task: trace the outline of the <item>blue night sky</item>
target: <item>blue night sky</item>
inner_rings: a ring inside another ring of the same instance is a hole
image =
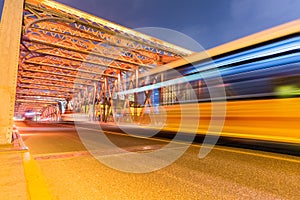
[[[187,35],[195,40],[207,49],[251,34],[280,24],[300,18],[300,0],[188,0],[184,1],[172,0],[77,0],[57,0],[59,2],[84,11],[124,26],[131,28],[154,27],[160,27],[175,30]],[[3,7],[3,0],[0,0],[0,6]]]

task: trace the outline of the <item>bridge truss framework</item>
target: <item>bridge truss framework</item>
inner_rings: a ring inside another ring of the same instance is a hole
[[[76,99],[77,103],[82,104],[88,99],[114,98],[116,92],[139,87],[138,76],[146,71],[192,54],[192,51],[171,44],[83,12],[49,0],[5,0],[0,29],[0,72],[1,76],[0,83],[0,144],[11,143],[12,137],[13,115],[22,114],[29,109],[39,112],[48,113],[54,112],[50,108],[57,105],[59,101]],[[149,95],[145,93],[147,102]]]

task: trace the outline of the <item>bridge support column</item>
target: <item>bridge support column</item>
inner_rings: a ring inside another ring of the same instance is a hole
[[[12,139],[12,131],[14,111],[16,90],[16,84],[18,69],[20,46],[21,33],[22,29],[22,20],[23,12],[24,0],[5,0],[2,14],[0,32],[0,144],[6,144],[11,143]]]

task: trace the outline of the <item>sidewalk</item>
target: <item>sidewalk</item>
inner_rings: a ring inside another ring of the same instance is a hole
[[[24,200],[29,199],[28,196],[26,180],[24,168],[23,163],[22,154],[27,151],[27,147],[25,146],[18,133],[13,134],[14,141],[12,144],[4,145],[0,145],[0,161],[1,159],[0,166],[0,200]]]
[[[42,199],[45,200],[52,199],[50,194],[39,169],[31,155],[27,147],[24,143],[16,127],[14,125],[13,132],[13,140],[12,144],[0,145],[0,199],[3,200],[38,200]]]

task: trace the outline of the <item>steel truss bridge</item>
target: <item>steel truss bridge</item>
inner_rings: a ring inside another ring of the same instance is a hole
[[[0,41],[0,65],[1,69],[0,92],[1,99],[0,112],[0,143],[10,143],[12,139],[13,115],[23,114],[28,109],[41,113],[46,116],[57,111],[58,102],[72,100],[80,107],[87,99],[94,98],[103,99],[115,97],[116,92],[139,87],[138,77],[146,71],[155,68],[193,53],[192,51],[174,45],[124,27],[53,1],[47,0],[5,0],[1,22]],[[148,84],[156,80],[147,80]]]

